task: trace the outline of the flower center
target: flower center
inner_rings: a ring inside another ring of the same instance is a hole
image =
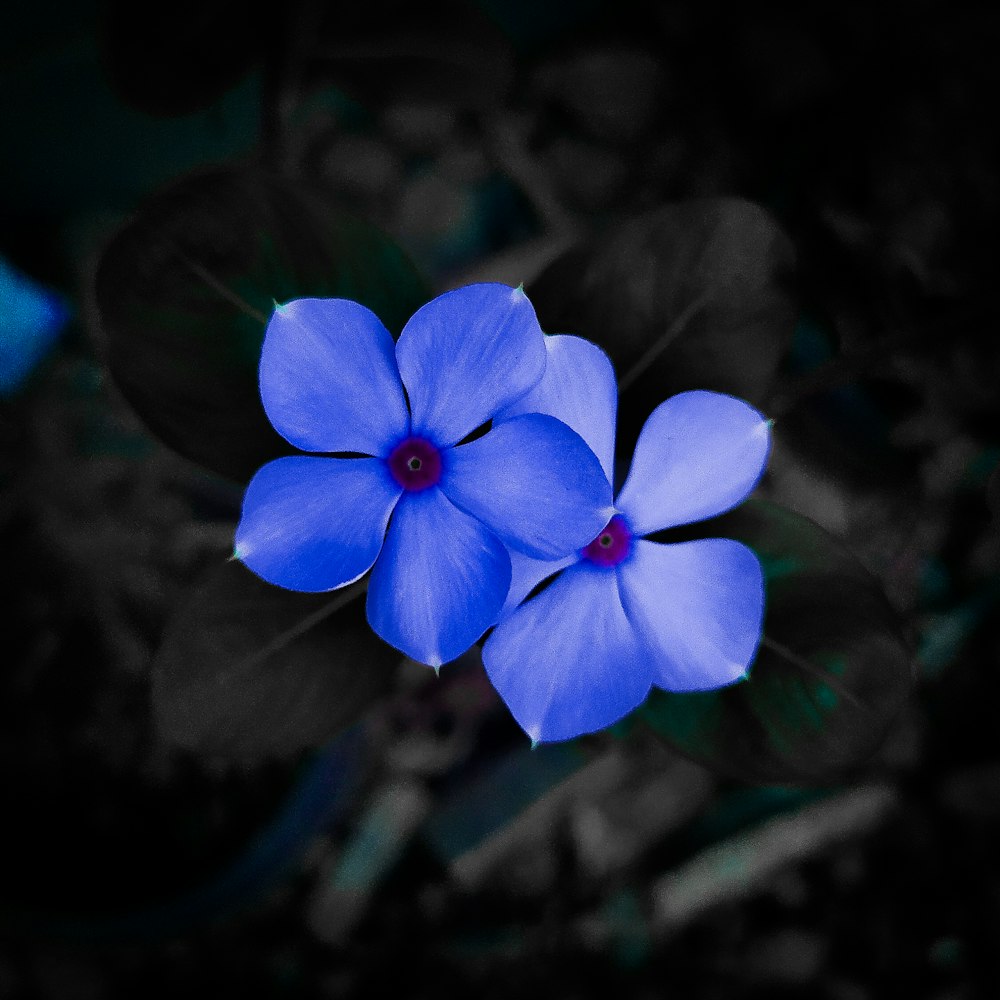
[[[421,437],[409,437],[400,442],[388,457],[387,462],[391,473],[396,482],[404,489],[410,491],[420,491],[435,485],[440,481],[442,470],[441,454],[435,445]]]
[[[631,550],[632,535],[624,519],[619,515],[615,515],[595,539],[582,550],[582,557],[599,566],[610,567],[618,565],[628,556]]]

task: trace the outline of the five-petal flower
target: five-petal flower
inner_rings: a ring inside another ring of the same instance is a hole
[[[745,677],[760,642],[764,604],[763,577],[758,557],[744,544],[719,537],[666,545],[644,537],[651,533],[708,518],[734,507],[751,492],[765,468],[770,446],[769,422],[748,403],[724,394],[694,390],[670,398],[653,412],[640,433],[629,474],[616,500],[614,514],[586,546],[558,561],[543,561],[522,552],[511,552],[513,579],[502,619],[483,645],[483,661],[493,685],[534,743],[567,739],[609,726],[641,703],[653,685],[672,691],[698,691],[726,685]],[[617,392],[612,364],[598,347],[575,336],[547,337],[548,364],[542,381],[500,413],[498,420],[534,411],[554,415],[579,432],[597,455],[611,489]],[[533,588],[558,573],[547,587],[525,602]]]
[[[264,580],[296,591],[327,591],[347,585],[372,569],[367,600],[368,622],[381,637],[411,657],[435,667],[460,655],[496,621],[511,580],[510,552],[551,560],[577,549],[608,520],[612,492],[596,458],[578,434],[553,416],[526,411],[466,443],[462,441],[540,382],[546,363],[545,342],[532,307],[522,290],[499,284],[478,284],[447,292],[421,307],[407,323],[396,344],[374,313],[356,302],[342,299],[297,299],[277,307],[267,326],[260,364],[260,394],[270,422],[294,447],[317,454],[282,457],[262,467],[247,486],[234,554]]]

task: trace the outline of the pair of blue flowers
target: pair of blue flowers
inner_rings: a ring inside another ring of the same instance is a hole
[[[297,299],[277,307],[267,327],[259,369],[263,405],[276,430],[307,455],[280,458],[260,468],[247,488],[234,553],[258,576],[287,589],[316,592],[341,588],[369,572],[367,618],[377,634],[407,655],[434,668],[459,656],[492,628],[482,650],[488,677],[533,742],[563,740],[606,727],[642,703],[653,685],[672,691],[706,690],[744,678],[760,641],[764,603],[761,566],[750,548],[725,538],[666,545],[648,540],[648,534],[722,513],[747,497],[764,470],[770,446],[769,424],[753,407],[733,397],[705,391],[682,392],[657,407],[641,431],[628,477],[616,499],[612,487],[617,390],[612,364],[598,347],[576,336],[544,336],[524,291],[499,284],[476,284],[441,295],[414,313],[396,343],[374,313],[349,299]]]

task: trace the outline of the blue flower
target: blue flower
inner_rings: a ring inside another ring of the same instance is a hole
[[[748,403],[724,394],[694,390],[670,398],[653,412],[640,433],[629,474],[616,500],[613,515],[586,546],[556,562],[541,561],[520,552],[512,553],[513,579],[501,620],[483,646],[483,661],[494,686],[532,742],[564,740],[609,726],[640,704],[654,685],[670,691],[699,691],[726,685],[745,677],[761,638],[764,603],[763,575],[756,555],[740,542],[716,538],[664,545],[644,537],[654,532],[712,517],[738,504],[751,492],[764,470],[770,447],[769,422]],[[579,432],[597,455],[611,489],[617,392],[612,364],[597,346],[574,336],[547,337],[548,365],[541,383],[501,414],[501,419],[532,411],[554,415]],[[550,585],[525,602],[532,589],[556,573]]]
[[[265,580],[292,590],[318,592],[346,586],[372,569],[367,598],[367,617],[376,634],[414,659],[436,667],[459,656],[496,622],[511,580],[510,552],[551,560],[578,548],[608,520],[612,492],[593,453],[576,433],[551,415],[522,413],[470,441],[462,441],[540,382],[546,363],[544,337],[524,291],[499,284],[477,284],[443,294],[416,311],[395,343],[374,312],[345,299],[296,299],[276,308],[266,330],[260,365],[260,391],[265,411],[277,431],[302,451],[321,454],[281,457],[258,470],[247,488],[233,554]]]
[[[40,286],[0,257],[0,398],[11,396],[22,387],[32,372],[51,350],[69,319],[69,309],[58,295]]]

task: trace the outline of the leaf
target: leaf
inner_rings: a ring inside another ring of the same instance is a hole
[[[238,0],[178,0],[166,5],[138,5],[122,0],[106,0],[101,13],[100,34],[103,62],[113,89],[128,105],[155,116],[175,117],[207,108],[244,77],[261,57],[266,37],[253,8]]]
[[[183,455],[224,476],[244,481],[265,461],[292,450],[271,427],[260,403],[257,373],[264,326],[276,302],[306,296],[351,298],[370,306],[394,333],[430,295],[406,256],[390,239],[366,223],[338,212],[300,187],[251,169],[223,168],[188,176],[154,195],[106,247],[96,274],[95,303],[109,367],[121,390],[152,432]]]
[[[235,560],[210,570],[191,590],[167,626],[153,665],[153,709],[158,730],[167,741],[194,751],[241,761],[254,761],[270,756],[288,756],[322,744],[355,721],[391,686],[402,655],[381,641],[366,624],[363,597],[356,591],[315,595],[288,591],[265,583]]]
[[[733,511],[702,525],[701,536],[737,538],[757,550],[765,570],[767,597],[764,640],[747,681],[717,691],[683,694],[656,691],[638,712],[657,733],[682,752],[722,772],[748,780],[765,783],[806,783],[824,780],[860,765],[875,751],[910,691],[914,659],[897,617],[877,581],[842,544],[809,519],[770,502],[752,500]]]
[[[685,389],[709,389],[731,393],[758,404],[763,400],[791,341],[798,309],[787,283],[795,260],[790,240],[759,205],[737,198],[705,198],[671,204],[627,222],[599,238],[572,248],[550,265],[531,286],[529,294],[546,332],[579,334],[603,346],[613,361],[624,393],[619,422],[623,441],[633,440],[648,413],[667,397]]]
[[[423,836],[435,854],[447,864],[452,864],[460,857],[503,831],[520,815],[590,763],[589,757],[577,742],[546,744],[531,749],[522,737],[517,746],[486,766],[482,766],[465,781],[456,783],[443,798],[426,825]]]

